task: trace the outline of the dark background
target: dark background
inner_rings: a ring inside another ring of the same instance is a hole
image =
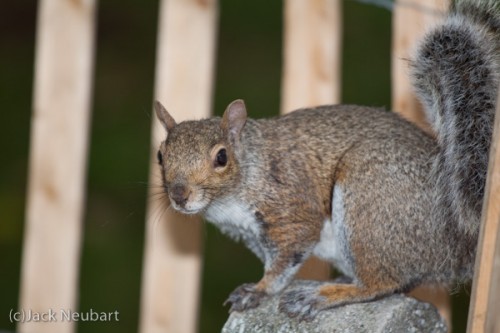
[[[79,323],[79,332],[136,332],[138,325],[140,290],[144,235],[145,207],[147,196],[151,106],[153,91],[158,1],[103,0],[98,3],[98,22],[91,132],[80,286],[80,310],[120,311],[120,323]],[[33,80],[33,71],[37,2],[32,0],[2,1],[0,5],[0,275],[0,329],[15,331],[15,326],[9,322],[8,312],[18,306],[21,249],[23,233]],[[239,1],[221,0],[214,110],[219,115],[228,103],[237,98],[245,98],[250,116],[259,117],[277,114],[279,109],[282,60],[282,2],[263,0]],[[344,26],[342,102],[390,108],[390,51],[391,13],[383,9],[351,1],[344,1]],[[204,263],[199,332],[219,332],[227,316],[227,309],[221,305],[229,293],[240,283],[259,280],[262,266],[242,245],[231,242],[208,224],[204,232]],[[455,317],[454,332],[464,332],[468,297],[459,286],[460,294],[453,296]]]

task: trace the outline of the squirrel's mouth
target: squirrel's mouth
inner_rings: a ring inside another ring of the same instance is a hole
[[[172,207],[176,210],[181,213],[189,215],[193,215],[198,213],[202,210],[198,209],[188,209],[180,207]]]
[[[189,215],[199,214],[208,204],[199,191],[195,191],[193,190],[182,200],[177,199],[171,195],[169,195],[172,208],[181,213]]]

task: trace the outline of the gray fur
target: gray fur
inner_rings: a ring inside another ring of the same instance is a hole
[[[496,104],[500,70],[500,4],[497,0],[469,1],[456,1],[444,23],[426,36],[420,46],[413,65],[412,79],[424,105],[428,118],[435,130],[441,151],[434,164],[432,172],[437,185],[435,199],[438,203],[435,207],[434,216],[443,221],[458,222],[459,227],[473,237],[477,237],[484,193],[493,120]]]

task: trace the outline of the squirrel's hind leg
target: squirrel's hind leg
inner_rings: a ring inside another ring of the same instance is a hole
[[[292,317],[297,317],[301,320],[311,321],[322,310],[328,309],[347,304],[370,301],[380,297],[394,293],[399,287],[392,285],[386,285],[372,286],[371,288],[361,287],[355,284],[339,284],[328,282],[315,285],[293,287],[283,293],[281,297],[279,307],[281,311]]]

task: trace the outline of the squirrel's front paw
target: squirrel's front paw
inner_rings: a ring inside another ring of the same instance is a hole
[[[238,311],[240,312],[248,309],[257,307],[260,303],[261,299],[265,298],[267,295],[265,292],[259,291],[254,287],[257,286],[253,283],[248,283],[240,286],[233,291],[228,298],[223,304],[231,303],[231,307],[229,312]]]
[[[290,317],[295,318],[296,316],[299,320],[312,321],[320,311],[327,308],[326,298],[318,294],[318,288],[313,286],[304,286],[287,290],[281,295],[279,305],[279,310],[285,313]]]

